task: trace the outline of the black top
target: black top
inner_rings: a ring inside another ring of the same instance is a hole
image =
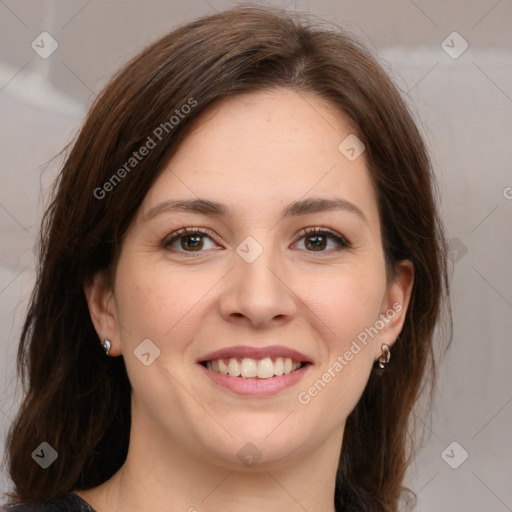
[[[18,504],[13,506],[0,508],[0,512],[96,512],[92,507],[79,496],[72,492],[49,501],[36,503],[34,502]]]

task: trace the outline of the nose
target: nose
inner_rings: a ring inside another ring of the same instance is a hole
[[[297,298],[293,291],[293,282],[286,282],[291,279],[290,274],[286,272],[285,264],[274,251],[269,248],[264,248],[263,252],[253,262],[249,263],[236,253],[234,257],[234,267],[226,277],[224,290],[220,298],[220,313],[225,320],[249,323],[254,327],[263,327],[277,322],[284,323],[295,315],[297,308]]]

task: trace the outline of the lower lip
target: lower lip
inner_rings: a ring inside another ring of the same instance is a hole
[[[272,396],[292,386],[300,381],[309,370],[311,364],[307,364],[299,369],[290,373],[264,379],[235,377],[215,372],[200,364],[200,367],[213,382],[231,391],[240,395],[251,396]]]

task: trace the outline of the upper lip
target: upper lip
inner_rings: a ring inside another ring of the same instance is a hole
[[[281,345],[275,345],[263,347],[256,347],[239,345],[218,350],[210,353],[201,358],[198,362],[214,361],[218,359],[237,358],[243,358],[262,359],[266,357],[277,358],[277,357],[290,358],[295,361],[312,363],[310,358],[298,351]]]

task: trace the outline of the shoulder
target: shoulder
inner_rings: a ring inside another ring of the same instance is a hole
[[[6,506],[0,507],[0,512],[96,512],[93,508],[78,495],[72,492],[45,502],[28,502],[10,506]]]

